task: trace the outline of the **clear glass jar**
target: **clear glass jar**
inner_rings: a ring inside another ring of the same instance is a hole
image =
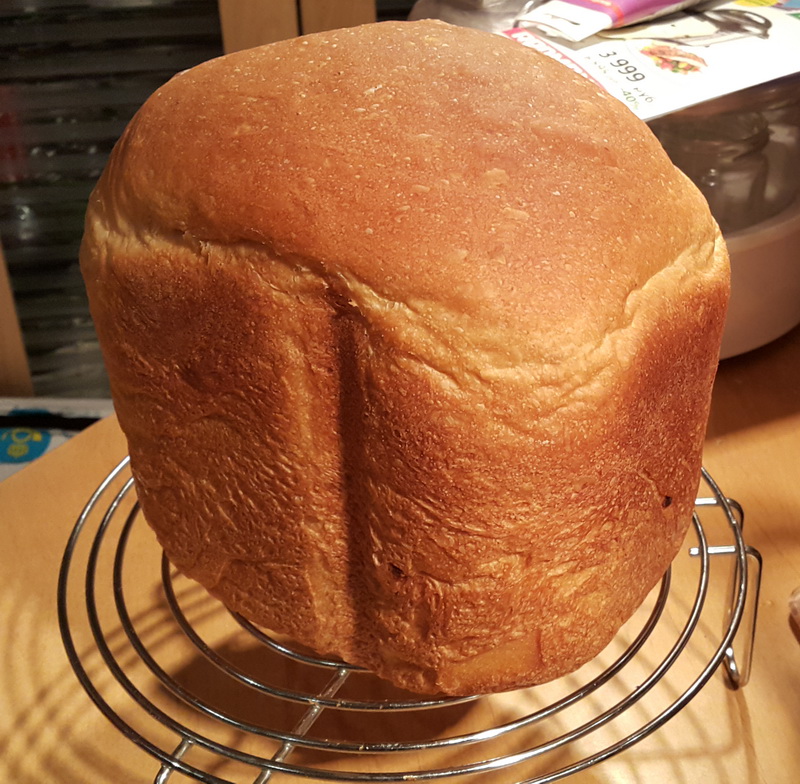
[[[754,225],[780,214],[794,203],[800,192],[800,77],[790,77],[723,97],[650,122],[651,127],[675,164],[691,178],[703,193],[724,233],[731,233]]]
[[[761,114],[756,112],[741,112],[698,118],[683,118],[675,115],[658,122],[653,122],[651,126],[675,165],[691,178],[707,199],[710,208],[723,232],[732,232],[760,222],[765,216],[765,198],[769,168],[768,159],[765,152],[770,137],[767,122]]]
[[[523,6],[526,5],[526,0],[417,0],[408,17],[409,21],[427,18],[435,18],[454,24],[498,33],[512,27]]]
[[[770,142],[766,149],[771,174],[780,172],[781,176],[772,176],[768,179],[766,197],[767,208],[770,214],[775,214],[787,208],[797,197],[800,192],[800,83],[795,79],[773,85],[763,90],[761,106],[761,112],[768,124],[770,133]]]

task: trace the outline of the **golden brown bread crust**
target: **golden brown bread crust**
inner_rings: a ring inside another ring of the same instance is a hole
[[[143,509],[171,560],[234,609],[323,653],[335,653],[410,689],[458,694],[492,691],[536,683],[570,672],[602,649],[662,575],[681,544],[691,514],[728,290],[727,258],[718,231],[699,193],[670,163],[650,133],[624,106],[554,62],[502,37],[434,22],[386,23],[320,34],[230,55],[178,75],[145,104],[117,146],[89,207],[81,261]]]

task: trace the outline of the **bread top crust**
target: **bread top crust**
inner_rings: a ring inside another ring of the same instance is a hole
[[[399,321],[390,314],[400,307],[429,334],[426,362],[452,368],[454,354],[465,372],[490,368],[502,371],[531,363],[547,369],[580,355],[586,377],[609,362],[607,356],[590,357],[631,321],[641,298],[662,296],[652,281],[666,274],[671,297],[704,275],[724,277],[715,224],[699,192],[673,166],[648,128],[617,100],[549,58],[502,37],[432,21],[377,24],[316,34],[228,55],[177,75],[145,103],[116,148],[90,208],[111,231],[147,236],[187,234],[201,242],[258,244],[291,266],[316,273],[390,338]]]

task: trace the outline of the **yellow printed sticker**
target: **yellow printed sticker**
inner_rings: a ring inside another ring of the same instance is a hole
[[[50,432],[27,427],[17,427],[15,428],[0,428],[0,463],[20,463],[32,461],[46,452],[51,440]]]

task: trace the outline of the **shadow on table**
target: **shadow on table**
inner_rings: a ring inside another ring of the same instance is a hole
[[[723,360],[720,365],[714,389],[708,434],[710,438],[723,436],[730,433],[800,415],[800,326],[782,337],[760,348],[742,355]]]

